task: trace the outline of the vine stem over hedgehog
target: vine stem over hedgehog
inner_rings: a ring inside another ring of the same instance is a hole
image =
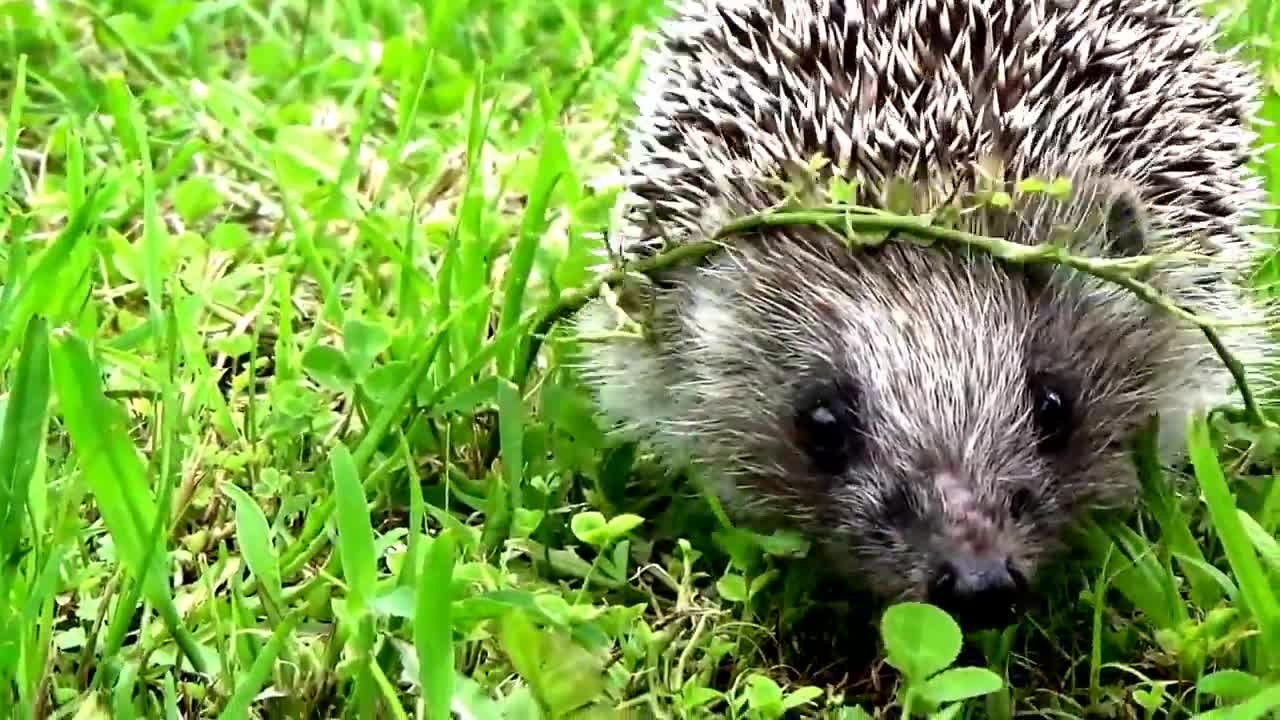
[[[805,528],[845,573],[888,599],[929,599],[974,627],[1003,623],[1073,519],[1092,509],[1132,506],[1137,488],[1128,442],[1153,413],[1161,416],[1166,452],[1178,452],[1187,414],[1229,401],[1232,378],[1201,331],[1109,281],[1063,267],[1020,266],[965,248],[899,243],[852,250],[822,227],[762,226],[698,263],[658,273],[650,285],[622,292],[621,305],[644,308],[648,331],[641,339],[610,333],[617,312],[603,301],[586,306],[576,320],[580,333],[609,339],[584,345],[583,372],[604,414],[620,433],[647,443],[674,467],[695,466],[744,517]],[[802,168],[820,167],[818,180],[853,180],[857,205],[882,207],[905,196],[914,212],[927,212],[945,198],[1007,188],[1027,177],[1069,179],[1070,195],[1018,194],[1009,208],[987,207],[959,216],[958,230],[1024,244],[1062,241],[1073,255],[1101,258],[1164,257],[1143,281],[1193,314],[1223,319],[1222,342],[1250,369],[1271,363],[1262,307],[1246,289],[1264,191],[1248,166],[1257,152],[1248,122],[1258,108],[1258,82],[1247,65],[1215,47],[1215,29],[1192,2],[1097,0],[687,0],[676,4],[651,55],[626,158],[612,252],[623,259],[644,259],[663,249],[704,242],[735,217],[777,207]]]

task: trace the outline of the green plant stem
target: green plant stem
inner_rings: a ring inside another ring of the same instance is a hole
[[[930,215],[904,216],[857,206],[830,206],[801,210],[766,211],[741,217],[722,226],[709,240],[682,244],[659,254],[632,263],[628,268],[608,271],[580,289],[564,292],[538,323],[515,381],[523,388],[544,339],[556,323],[573,314],[597,297],[606,285],[618,283],[629,273],[653,274],[690,260],[697,260],[725,247],[730,238],[764,229],[791,226],[812,226],[839,233],[854,247],[872,249],[905,234],[928,244],[936,242],[979,249],[998,259],[1017,264],[1058,264],[1122,286],[1147,303],[1199,328],[1230,373],[1239,392],[1249,421],[1262,428],[1279,429],[1262,411],[1248,383],[1243,365],[1226,347],[1217,329],[1237,325],[1205,318],[1181,306],[1148,283],[1137,278],[1165,257],[1143,255],[1116,259],[1073,255],[1060,245],[1049,243],[1029,245],[935,225]],[[867,238],[866,233],[882,233]]]
[[[629,273],[651,274],[672,268],[686,261],[698,260],[725,246],[722,242],[703,241],[678,246],[658,255],[640,260],[632,264],[626,269],[615,269],[604,273],[583,287],[561,292],[556,304],[546,311],[535,325],[518,371],[514,379],[518,387],[523,389],[545,338],[557,323],[579,311],[598,296],[605,286],[621,282]]]

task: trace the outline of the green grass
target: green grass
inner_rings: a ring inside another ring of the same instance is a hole
[[[580,388],[559,362],[570,348],[553,333],[530,374],[523,364],[539,319],[562,293],[589,284],[614,194],[590,185],[613,161],[659,0],[310,0],[223,2],[216,0],[0,0],[0,513],[0,711],[7,717],[445,717],[450,706],[472,718],[601,717],[863,717],[908,706],[980,717],[1182,717],[1243,701],[1233,718],[1259,717],[1280,704],[1280,486],[1273,481],[1277,438],[1224,420],[1193,425],[1189,484],[1137,453],[1147,495],[1139,518],[1082,531],[1083,560],[1064,561],[1038,610],[1009,632],[972,637],[964,652],[950,620],[907,605],[885,619],[887,654],[860,606],[820,585],[802,539],[723,529],[699,495],[633,448],[607,443]],[[1228,38],[1263,63],[1271,88],[1261,114],[1280,123],[1280,11],[1266,0],[1226,3]],[[1260,168],[1280,203],[1280,149]]]

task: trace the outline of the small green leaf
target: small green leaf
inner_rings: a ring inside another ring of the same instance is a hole
[[[792,709],[813,701],[822,696],[823,692],[821,688],[810,686],[806,686],[797,689],[789,693],[784,700],[783,705],[785,709]]]
[[[373,368],[375,359],[391,345],[391,337],[387,330],[380,326],[358,319],[347,320],[343,330],[343,340],[346,359],[349,367],[357,378],[366,378]]]
[[[564,634],[549,630],[546,637],[548,651],[544,658],[542,677],[546,700],[557,716],[562,716],[595,700],[605,689],[606,681],[601,660],[570,640]]]
[[[932,605],[915,602],[904,602],[890,607],[885,612],[881,622],[881,630],[888,656],[887,661],[914,682],[919,683],[950,665],[958,657],[963,641],[963,634],[957,623],[944,611]]]
[[[1273,685],[1260,691],[1241,703],[1221,707],[1193,716],[1192,720],[1260,720],[1265,717],[1274,717],[1273,711],[1280,707],[1280,685]]]
[[[635,515],[627,514],[618,515],[606,522],[603,515],[596,511],[589,511],[575,515],[571,522],[571,527],[576,537],[583,542],[596,547],[607,546],[639,525],[643,522],[643,518]]]
[[[643,523],[643,518],[632,514],[621,514],[610,519],[607,524],[605,530],[607,537],[607,542],[611,542],[625,535]]]
[[[302,364],[305,371],[320,384],[332,390],[343,391],[350,389],[355,379],[354,374],[344,355],[333,347],[324,345],[315,345],[308,349],[302,357]]]
[[[717,590],[722,597],[732,602],[744,603],[747,598],[747,589],[744,577],[737,574],[729,574],[719,579],[716,583]]]
[[[682,698],[682,706],[687,709],[692,709],[696,708],[723,697],[723,693],[716,690],[699,685],[693,682],[688,682],[684,687],[681,694]]]
[[[832,202],[839,204],[853,204],[856,197],[857,183],[841,177],[835,177],[832,181],[829,190],[829,195]]]
[[[250,72],[259,77],[271,80],[280,80],[288,76],[293,66],[290,49],[288,45],[278,38],[270,38],[261,42],[248,47],[245,58]]]
[[[44,249],[15,293],[7,296],[9,288],[4,288],[8,300],[0,306],[0,366],[6,366],[12,353],[18,347],[32,316],[66,301],[67,287],[71,282],[79,282],[75,278],[81,263],[87,263],[97,255],[93,252],[94,243],[87,231],[100,214],[105,203],[113,197],[116,187],[111,185],[109,192],[101,192],[96,187],[65,223],[56,240]]]
[[[305,126],[286,126],[278,130],[273,150],[278,182],[285,191],[304,196],[324,184],[336,182],[347,153],[346,149],[334,139],[336,136],[320,128]]]
[[[750,597],[754,597],[763,589],[775,580],[780,574],[777,569],[772,569],[762,574],[757,576],[752,579],[748,592]]]
[[[1161,688],[1157,686],[1148,688],[1135,688],[1132,692],[1135,701],[1140,706],[1150,711],[1158,709],[1163,705],[1165,694]]]
[[[526,538],[532,535],[541,523],[546,513],[540,509],[517,508],[514,513],[511,534],[512,538]]]
[[[210,343],[210,347],[217,352],[226,354],[231,357],[245,356],[249,354],[253,345],[253,337],[247,334],[240,333],[213,339]]]
[[[606,682],[601,660],[552,629],[537,629],[523,612],[509,612],[501,618],[499,635],[502,646],[518,673],[529,685],[536,697],[551,710],[552,716],[559,717],[592,701],[603,691]]]
[[[944,671],[929,679],[921,688],[921,693],[927,698],[939,705],[989,694],[1003,688],[1003,681],[1001,677],[988,669],[977,667],[959,667]]]
[[[150,36],[153,41],[164,41],[195,12],[197,5],[196,0],[171,0],[166,3],[157,3],[151,6],[150,29]]]
[[[247,564],[277,608],[282,608],[282,587],[277,558],[270,536],[269,524],[259,505],[241,488],[230,483],[223,483],[222,490],[235,502],[236,534],[238,544]]]
[[[760,674],[754,674],[747,680],[746,693],[751,708],[764,712],[780,710],[783,706],[783,691],[771,678]]]
[[[538,670],[542,661],[541,639],[537,629],[522,611],[506,612],[501,618],[499,639],[503,648],[515,670],[534,688],[539,682]]]
[[[607,525],[603,514],[597,511],[587,511],[574,515],[571,521],[571,528],[575,536],[582,542],[592,545],[596,545],[599,538],[603,537],[604,532]]]
[[[1261,690],[1263,686],[1261,679],[1254,675],[1244,671],[1235,669],[1227,669],[1212,673],[1201,678],[1197,683],[1197,688],[1203,693],[1215,696],[1227,701],[1239,701],[1252,696]]]
[[[887,183],[883,193],[883,205],[887,211],[901,215],[909,215],[914,214],[917,197],[915,190],[911,183],[904,179],[898,178]]]
[[[1072,192],[1072,185],[1070,179],[1063,177],[1055,177],[1049,184],[1045,192],[1059,198],[1066,198]]]
[[[812,542],[799,533],[779,530],[769,535],[758,536],[760,546],[765,553],[775,557],[792,558],[800,558],[807,555],[811,547]]]
[[[210,245],[214,248],[222,250],[234,251],[247,247],[254,241],[254,237],[244,225],[238,223],[224,222],[217,225],[210,231],[207,239]]]
[[[401,387],[412,372],[412,368],[407,361],[393,361],[373,369],[364,376],[363,385],[364,389],[374,401],[384,404],[392,401]]]
[[[179,184],[173,191],[173,199],[174,207],[185,222],[190,223],[198,221],[209,215],[221,205],[222,197],[212,179],[207,176],[197,176],[188,179]]]
[[[533,601],[534,606],[543,612],[544,616],[554,624],[567,624],[572,607],[564,597],[551,593],[542,593],[534,596]]]
[[[1043,192],[1047,187],[1047,183],[1041,178],[1033,176],[1021,179],[1016,184],[1017,191],[1021,193],[1034,193]]]
[[[744,571],[751,571],[755,569],[761,557],[760,545],[757,539],[758,535],[742,529],[733,527],[723,527],[713,532],[713,537],[718,545],[729,555],[732,566]]]

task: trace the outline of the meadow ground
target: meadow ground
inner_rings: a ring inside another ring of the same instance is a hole
[[[876,654],[877,626],[817,579],[801,541],[720,527],[702,498],[632,448],[606,443],[585,398],[561,363],[567,346],[553,334],[528,375],[522,362],[535,326],[560,293],[588,284],[614,194],[590,185],[615,159],[657,0],[262,0],[0,0],[0,419],[0,715],[8,717],[438,717],[450,704],[461,718],[897,716],[903,705],[949,717],[1179,717],[1235,703],[1237,718],[1263,717],[1280,705],[1279,488],[1272,479],[1277,437],[1237,424],[1198,425],[1190,490],[1173,496],[1151,482],[1140,518],[1091,531],[1037,609],[1009,632],[974,637],[951,672],[960,638],[947,620],[908,606],[885,627],[892,668]],[[1230,41],[1263,64],[1270,89],[1264,115],[1280,121],[1280,11],[1268,0],[1219,3]],[[1261,167],[1280,202],[1280,153]]]

